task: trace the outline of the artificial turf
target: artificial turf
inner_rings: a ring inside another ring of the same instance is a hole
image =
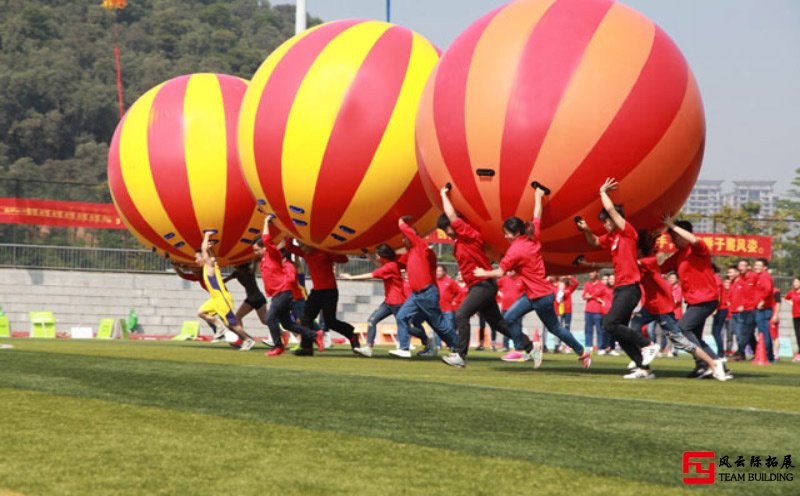
[[[14,349],[0,351],[0,489],[25,494],[437,494],[799,494],[800,481],[720,483],[699,488],[682,484],[681,457],[684,451],[713,451],[720,456],[792,456],[800,463],[800,364],[782,363],[766,367],[732,363],[736,379],[725,383],[684,378],[692,365],[689,359],[658,359],[655,365],[658,380],[623,381],[625,359],[599,356],[590,371],[581,370],[573,356],[547,355],[541,370],[533,370],[529,363],[502,363],[494,352],[471,353],[466,370],[450,369],[437,360],[391,360],[383,351],[374,359],[357,358],[341,346],[308,359],[284,355],[270,359],[255,350],[248,353],[205,343],[14,340]],[[762,466],[737,471],[779,472]]]

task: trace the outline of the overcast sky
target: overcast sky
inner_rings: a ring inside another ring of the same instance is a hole
[[[782,192],[788,189],[796,168],[800,167],[800,0],[624,0],[623,2],[651,18],[669,34],[685,55],[699,83],[705,107],[708,134],[705,157],[700,179],[726,179],[725,189],[732,189],[731,180],[757,179],[777,181],[776,190]],[[507,2],[503,0],[391,0],[391,21],[418,32],[443,49],[464,29],[484,13]],[[348,18],[370,18],[386,20],[386,0],[306,0],[309,13],[326,21]],[[278,0],[271,3],[294,3],[294,1]]]

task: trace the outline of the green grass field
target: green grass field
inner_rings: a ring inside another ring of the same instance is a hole
[[[654,494],[800,494],[800,482],[725,482],[693,487],[682,483],[681,458],[684,451],[714,451],[717,456],[776,456],[792,455],[796,469],[740,468],[736,472],[800,473],[800,364],[782,363],[766,367],[732,363],[736,379],[725,383],[684,378],[692,366],[688,358],[656,360],[657,381],[624,381],[621,377],[627,359],[598,356],[589,372],[582,370],[572,356],[546,355],[542,368],[534,371],[529,363],[503,363],[496,352],[471,353],[467,369],[451,369],[437,360],[400,361],[384,354],[372,359],[356,357],[340,346],[311,358],[265,357],[261,348],[245,354],[219,344],[162,342],[38,340],[12,339],[14,348],[0,351],[0,494],[449,494],[577,494],[649,495]]]

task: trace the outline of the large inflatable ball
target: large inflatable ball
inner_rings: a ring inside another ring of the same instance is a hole
[[[140,97],[127,112],[117,126],[109,151],[108,166],[109,185],[114,202],[123,221],[140,242],[162,255],[180,262],[193,262],[196,249],[200,247],[204,230],[214,230],[215,250],[221,265],[240,263],[252,257],[252,243],[258,237],[263,224],[263,215],[256,213],[256,205],[241,173],[236,146],[236,129],[239,107],[248,82],[235,77],[217,74],[194,74],[174,78],[153,88]]]
[[[486,14],[461,34],[446,51],[428,83],[421,100],[416,129],[422,179],[432,200],[437,201],[440,187],[450,181],[453,185],[452,200],[458,210],[481,229],[497,257],[507,246],[501,226],[504,219],[514,215],[530,220],[533,204],[532,180],[538,181],[553,190],[545,204],[542,222],[545,260],[551,272],[569,272],[575,254],[590,251],[582,234],[575,229],[574,216],[583,216],[598,234],[602,229],[596,218],[601,208],[598,192],[606,177],[615,177],[622,185],[611,197],[623,205],[628,219],[637,228],[654,228],[665,212],[676,212],[687,198],[698,175],[704,148],[705,132],[703,108],[696,83],[684,57],[669,37],[649,19],[620,3],[608,0],[517,0]]]
[[[288,40],[267,58],[253,77],[243,101],[239,121],[239,150],[246,179],[257,201],[276,215],[282,230],[307,243],[331,251],[352,252],[384,242],[399,243],[397,220],[402,215],[411,215],[419,232],[429,231],[435,223],[436,213],[426,195],[418,174],[414,137],[415,118],[421,93],[438,58],[438,50],[421,36],[405,28],[379,21],[343,20],[317,26]]]

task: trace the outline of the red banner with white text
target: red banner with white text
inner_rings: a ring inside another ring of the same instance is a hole
[[[63,201],[10,198],[0,198],[0,223],[15,224],[28,224],[67,227],[78,227],[120,229],[126,229],[113,204],[103,204]]]

